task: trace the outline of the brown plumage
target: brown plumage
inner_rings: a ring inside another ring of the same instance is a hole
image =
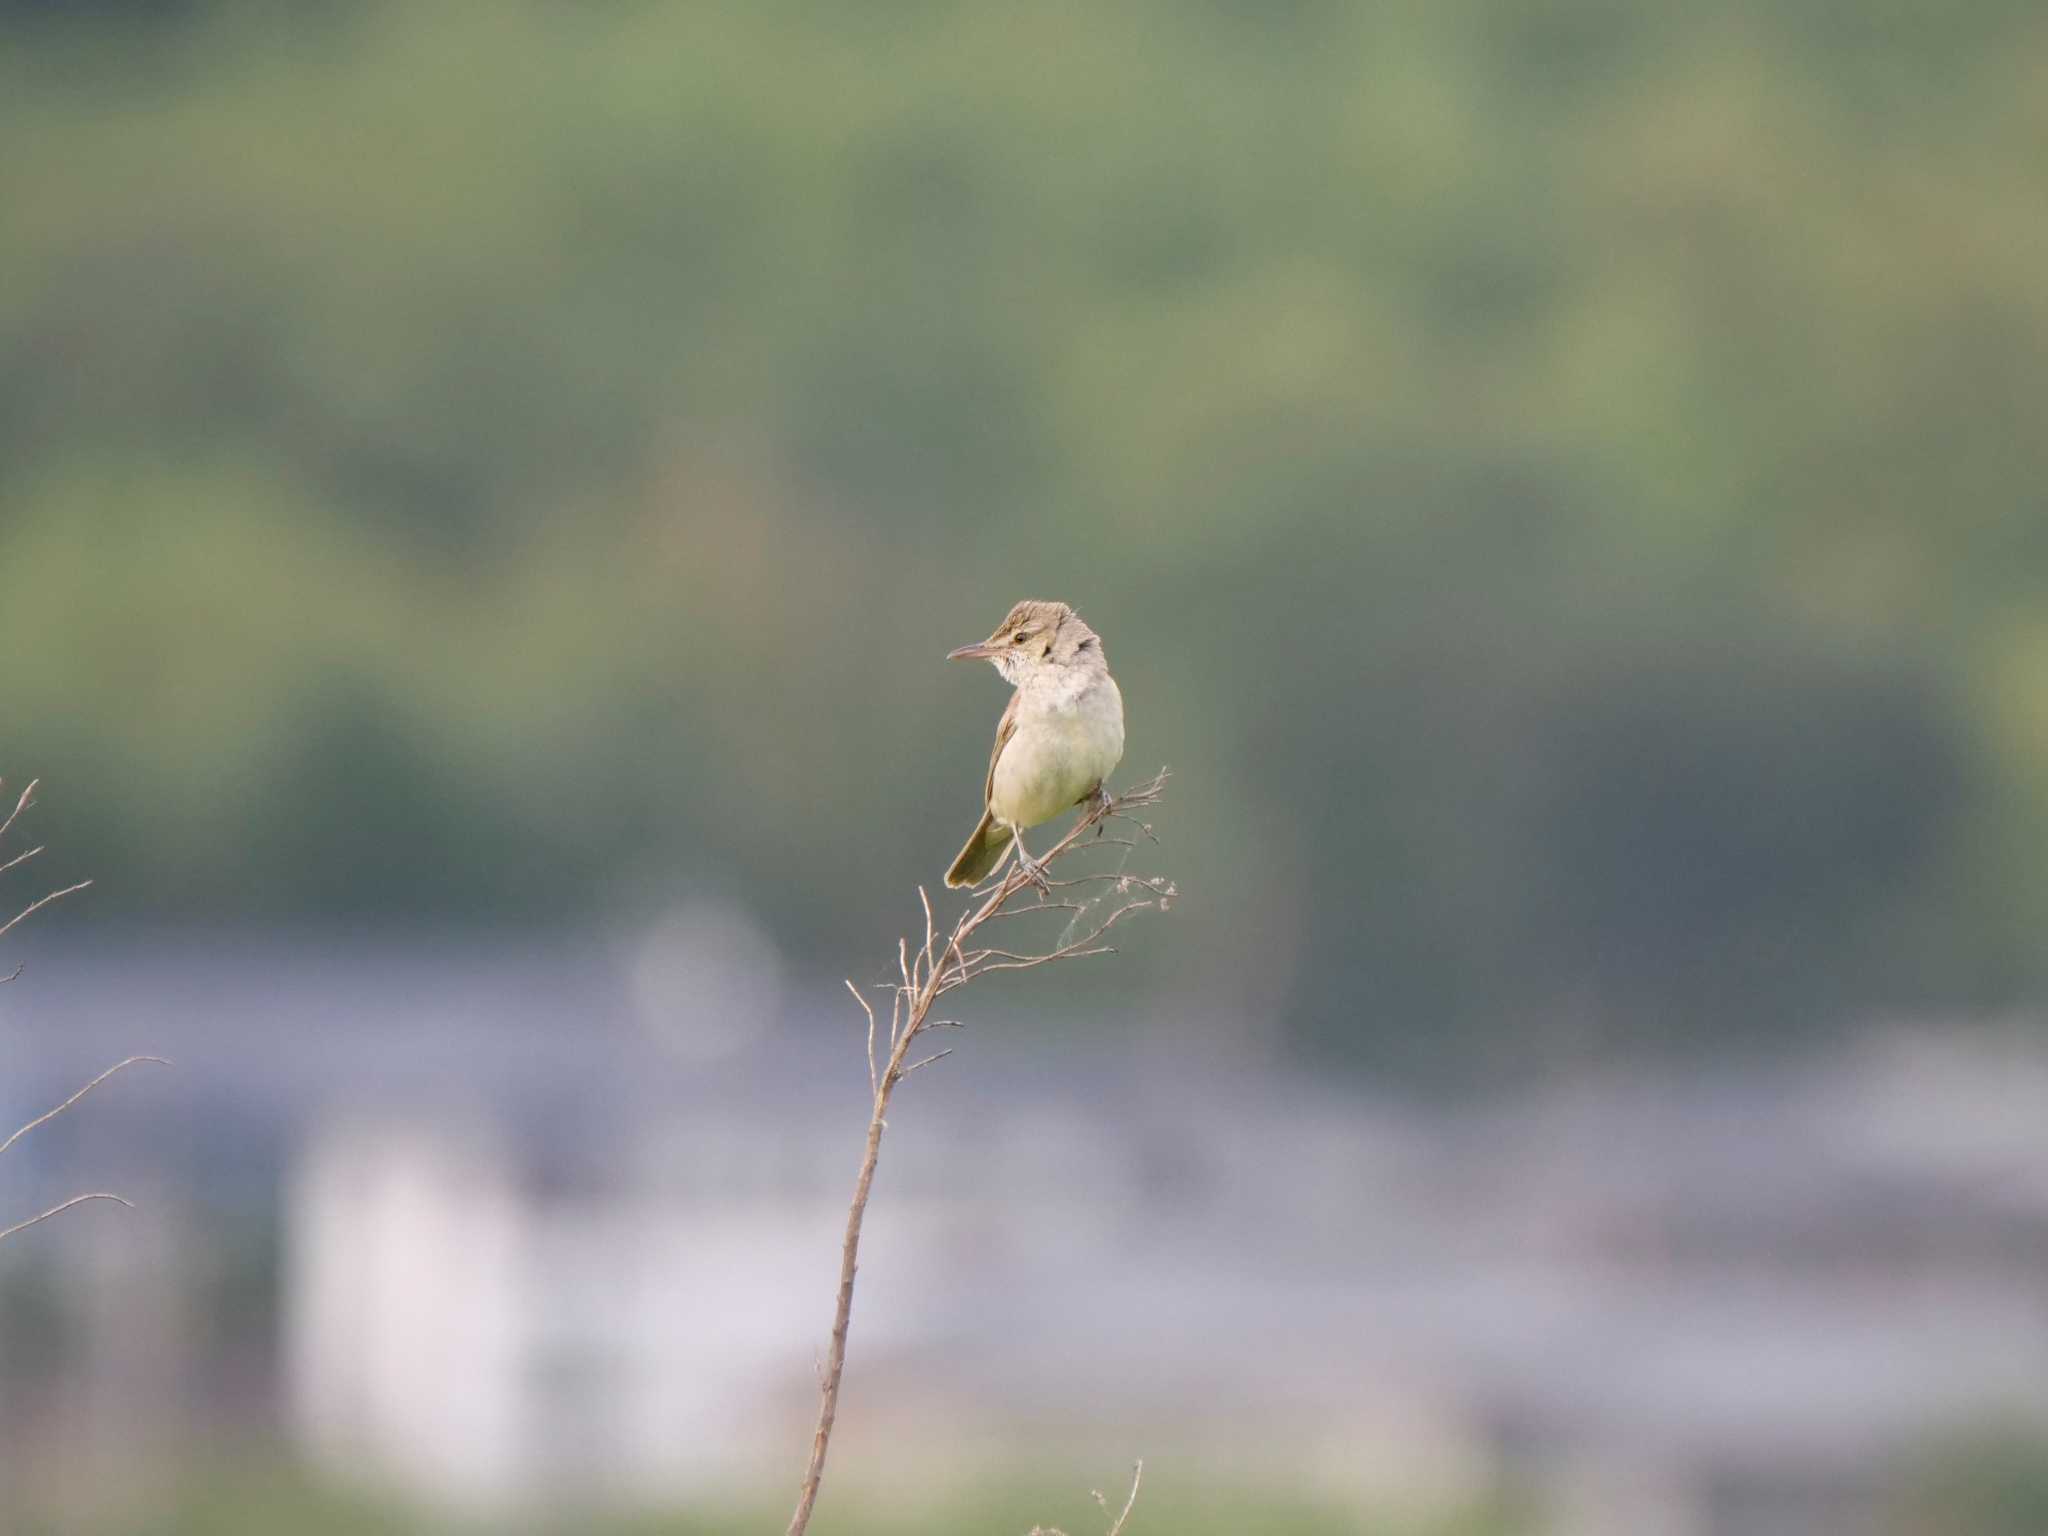
[[[990,756],[984,787],[984,811],[979,822],[946,874],[945,882],[950,888],[976,884],[991,872],[1012,839],[1009,829],[998,824],[989,806],[996,764],[1015,729],[1019,695],[1013,692],[1000,718]]]

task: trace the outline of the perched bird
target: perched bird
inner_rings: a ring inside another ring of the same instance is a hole
[[[953,650],[947,659],[988,659],[1015,690],[998,726],[984,789],[984,813],[945,877],[948,887],[973,886],[998,866],[1012,840],[1028,873],[1035,870],[1018,834],[1097,794],[1123,755],[1124,739],[1123,703],[1097,634],[1064,602],[1019,601],[987,640]]]

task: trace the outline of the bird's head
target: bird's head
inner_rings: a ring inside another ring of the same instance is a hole
[[[982,659],[990,661],[1013,687],[1046,670],[1102,664],[1100,639],[1068,604],[1052,601],[1025,600],[1016,604],[987,640],[955,649],[947,659]]]

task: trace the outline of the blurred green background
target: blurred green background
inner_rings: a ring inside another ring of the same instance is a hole
[[[158,920],[600,921],[688,873],[742,898],[831,975],[878,933],[864,895],[934,876],[969,825],[998,686],[938,660],[1024,595],[1071,599],[1102,631],[1131,703],[1130,771],[1173,764],[1172,861],[1189,898],[1154,974],[1286,1046],[1385,1071],[1463,1072],[1696,1035],[1794,1037],[1867,1009],[1989,1009],[2039,996],[2048,910],[2048,431],[2048,17],[2029,3],[1352,4],[14,4],[0,81],[0,626],[11,764],[52,784],[44,836],[104,885],[95,910]]]
[[[425,1514],[402,1503],[320,1487],[287,1474],[253,1474],[247,1469],[212,1486],[203,1478],[130,1520],[115,1519],[89,1528],[92,1536],[306,1536],[359,1536],[365,1532],[405,1533],[409,1536],[478,1536],[507,1529],[507,1524]],[[1532,1528],[1515,1522],[1505,1511],[1477,1510],[1469,1514],[1366,1518],[1336,1499],[1319,1500],[1292,1489],[1253,1490],[1219,1485],[1192,1467],[1171,1468],[1171,1485],[1161,1490],[1161,1469],[1153,1465],[1142,1482],[1127,1532],[1259,1532],[1263,1536],[1518,1536]],[[1094,1490],[1110,1500],[1111,1489],[1068,1488],[1057,1475],[977,1486],[972,1494],[924,1487],[821,1500],[814,1529],[835,1536],[956,1536],[966,1530],[1016,1535],[1050,1526],[1066,1536],[1099,1536],[1112,1522],[1129,1491],[1130,1467],[1124,1466],[1106,1514],[1089,1495]],[[751,1504],[720,1503],[692,1513],[534,1515],[508,1527],[537,1536],[745,1536],[784,1529],[789,1511],[766,1500]],[[79,1527],[31,1523],[22,1536],[77,1536]],[[1985,1527],[1980,1536],[2007,1536],[2003,1528]]]

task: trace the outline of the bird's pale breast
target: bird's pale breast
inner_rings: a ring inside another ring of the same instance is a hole
[[[1105,674],[1092,678],[1088,687],[1076,695],[1021,698],[1016,728],[995,766],[989,803],[998,818],[1011,825],[1029,828],[1049,820],[1074,804],[1111,773],[1122,756],[1124,734],[1121,701],[1115,682]]]

